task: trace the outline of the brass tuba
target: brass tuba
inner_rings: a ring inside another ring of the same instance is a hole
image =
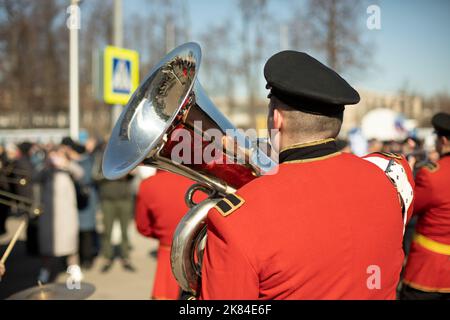
[[[201,49],[197,43],[187,43],[178,47],[168,54],[155,66],[130,99],[115,125],[103,157],[103,175],[110,180],[124,176],[138,165],[147,165],[185,176],[198,182],[187,191],[186,201],[191,209],[184,217],[176,229],[171,250],[171,264],[174,275],[182,289],[194,295],[198,294],[201,275],[201,264],[206,238],[206,217],[208,210],[227,194],[232,193],[248,182],[272,169],[275,165],[268,155],[262,151],[255,139],[251,139],[235,128],[225,116],[219,111],[205,94],[197,78],[201,60]],[[208,199],[198,204],[193,203],[192,195],[199,190],[205,191],[210,195]],[[186,154],[185,150],[177,152],[180,140],[190,146],[190,154]],[[212,160],[206,160],[201,156],[213,145]],[[223,139],[210,132],[220,133],[224,137],[228,137],[226,133],[233,132],[232,139]],[[180,132],[184,134],[181,139]]]

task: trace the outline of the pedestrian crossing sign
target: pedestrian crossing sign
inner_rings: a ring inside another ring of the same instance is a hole
[[[139,55],[137,51],[129,50],[111,46],[107,46],[104,51],[103,64],[103,77],[104,81],[103,88],[103,93],[104,101],[109,104],[116,104],[125,105],[133,93],[137,89],[139,82]]]

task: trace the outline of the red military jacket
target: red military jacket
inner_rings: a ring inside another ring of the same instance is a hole
[[[446,154],[435,164],[430,164],[421,169],[416,176],[416,182],[415,193],[416,197],[414,213],[419,215],[416,227],[416,233],[413,239],[405,271],[404,282],[415,289],[432,292],[450,292],[450,154]]]
[[[280,153],[280,165],[276,174],[263,176],[250,182],[228,198],[227,203],[219,203],[208,215],[208,236],[202,271],[201,299],[394,299],[404,256],[402,246],[404,224],[401,207],[395,187],[379,167],[354,155],[339,152],[334,141],[325,140],[316,144],[300,145]],[[409,181],[413,184],[411,172],[404,159],[395,159],[404,165]]]
[[[135,216],[136,225],[139,232],[144,236],[158,239],[161,245],[167,246],[171,246],[173,234],[182,217],[187,213],[189,209],[185,203],[184,199],[186,191],[196,182],[182,176],[163,171],[159,171],[156,175],[142,181],[137,197]]]
[[[185,194],[189,187],[193,185],[195,182],[182,176],[167,172],[159,171],[156,175],[145,180],[141,183],[137,197],[135,212],[135,220],[138,231],[144,236],[158,239],[161,242],[158,250],[158,261],[152,295],[152,299],[178,299],[180,290],[171,270],[170,259],[170,249],[174,232],[181,219],[189,210],[184,200]],[[196,193],[194,197],[194,201],[203,200],[206,196]]]

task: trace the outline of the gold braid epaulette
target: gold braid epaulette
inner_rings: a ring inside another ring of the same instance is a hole
[[[424,168],[428,171],[431,172],[435,172],[439,169],[439,165],[436,163],[430,161],[426,163],[423,167]]]

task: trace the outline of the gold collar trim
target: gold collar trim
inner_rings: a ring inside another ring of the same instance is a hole
[[[283,149],[279,152],[280,154],[285,151],[293,149],[302,148],[318,145],[327,143],[336,140],[333,138],[326,138],[328,139],[324,139],[316,141],[305,143],[300,143],[289,146]]]
[[[314,158],[305,159],[286,161],[281,164],[298,163],[304,163],[316,161],[322,160],[334,157],[339,155],[343,153],[340,151],[333,153],[328,155]]]

